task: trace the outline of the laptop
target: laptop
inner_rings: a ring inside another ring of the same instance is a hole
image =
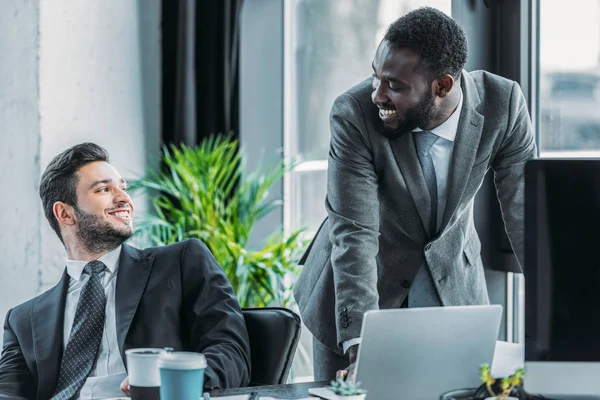
[[[368,391],[368,398],[383,400],[427,400],[438,399],[442,393],[456,389],[478,387],[481,383],[479,377],[479,368],[481,364],[492,364],[496,342],[502,317],[502,307],[498,305],[486,305],[484,306],[464,306],[378,310],[368,311],[365,315],[361,332],[362,342],[359,351],[356,368],[356,381],[361,383],[361,387]]]

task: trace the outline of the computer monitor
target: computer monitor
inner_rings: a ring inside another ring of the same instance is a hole
[[[600,160],[545,159],[529,161],[526,166],[525,221],[525,370],[525,389],[529,392],[563,399],[570,398],[600,398],[600,378]]]

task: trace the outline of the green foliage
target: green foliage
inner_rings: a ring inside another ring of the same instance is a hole
[[[198,238],[206,244],[227,275],[242,307],[264,307],[270,305],[287,305],[291,299],[291,285],[286,283],[295,281],[298,271],[297,262],[307,243],[301,239],[301,231],[294,232],[287,236],[277,232],[268,238],[261,250],[251,250],[246,247],[252,228],[260,219],[279,206],[281,202],[267,199],[271,187],[283,178],[286,168],[283,162],[273,165],[260,165],[252,172],[246,175],[244,159],[238,148],[238,142],[227,136],[211,136],[196,147],[180,146],[164,147],[161,160],[163,166],[150,170],[146,178],[131,182],[132,190],[143,189],[150,197],[154,212],[145,216],[138,226],[138,233],[153,245],[166,245],[190,238]]]
[[[360,382],[354,383],[349,380],[345,380],[341,377],[337,377],[335,381],[331,381],[328,388],[337,395],[344,396],[349,396],[358,395],[366,393],[366,390],[360,388]]]
[[[480,378],[482,382],[486,384],[491,385],[495,382],[495,380],[491,375],[490,371],[490,367],[488,364],[484,364],[480,366]]]
[[[501,379],[500,387],[502,391],[500,394],[496,394],[492,389],[492,385],[495,383],[495,379],[491,376],[490,367],[487,363],[480,366],[480,377],[482,382],[486,385],[487,389],[491,396],[497,396],[499,400],[503,400],[507,398],[510,394],[513,388],[518,386],[522,384],[523,380],[524,373],[524,369],[522,368],[517,369],[514,374]]]

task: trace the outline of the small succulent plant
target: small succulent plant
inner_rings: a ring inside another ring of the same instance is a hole
[[[514,374],[504,378],[502,378],[500,386],[501,390],[501,394],[496,394],[492,388],[492,386],[495,382],[495,380],[491,375],[490,370],[490,366],[487,364],[483,364],[480,368],[481,376],[481,381],[486,385],[487,389],[491,396],[497,396],[498,400],[505,400],[510,394],[513,388],[518,386],[522,384],[524,372],[524,369],[522,368],[517,369]]]
[[[335,381],[332,380],[328,389],[335,393],[334,394],[342,396],[351,396],[365,394],[366,390],[360,388],[360,382],[354,383],[349,380],[346,380],[342,377],[337,377]]]

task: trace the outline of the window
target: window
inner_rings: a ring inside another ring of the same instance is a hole
[[[285,99],[285,158],[296,162],[296,167],[286,179],[284,194],[285,202],[284,225],[288,231],[305,227],[309,236],[314,233],[325,216],[324,202],[326,190],[327,159],[329,146],[329,113],[336,97],[354,85],[371,76],[371,62],[378,44],[384,35],[388,25],[400,16],[420,6],[432,6],[450,15],[452,0],[290,0],[285,3]]]
[[[539,82],[540,94],[539,99],[540,117],[539,144],[541,157],[600,157],[600,0],[580,0],[576,2],[546,1],[539,1],[540,22],[540,67]]]

